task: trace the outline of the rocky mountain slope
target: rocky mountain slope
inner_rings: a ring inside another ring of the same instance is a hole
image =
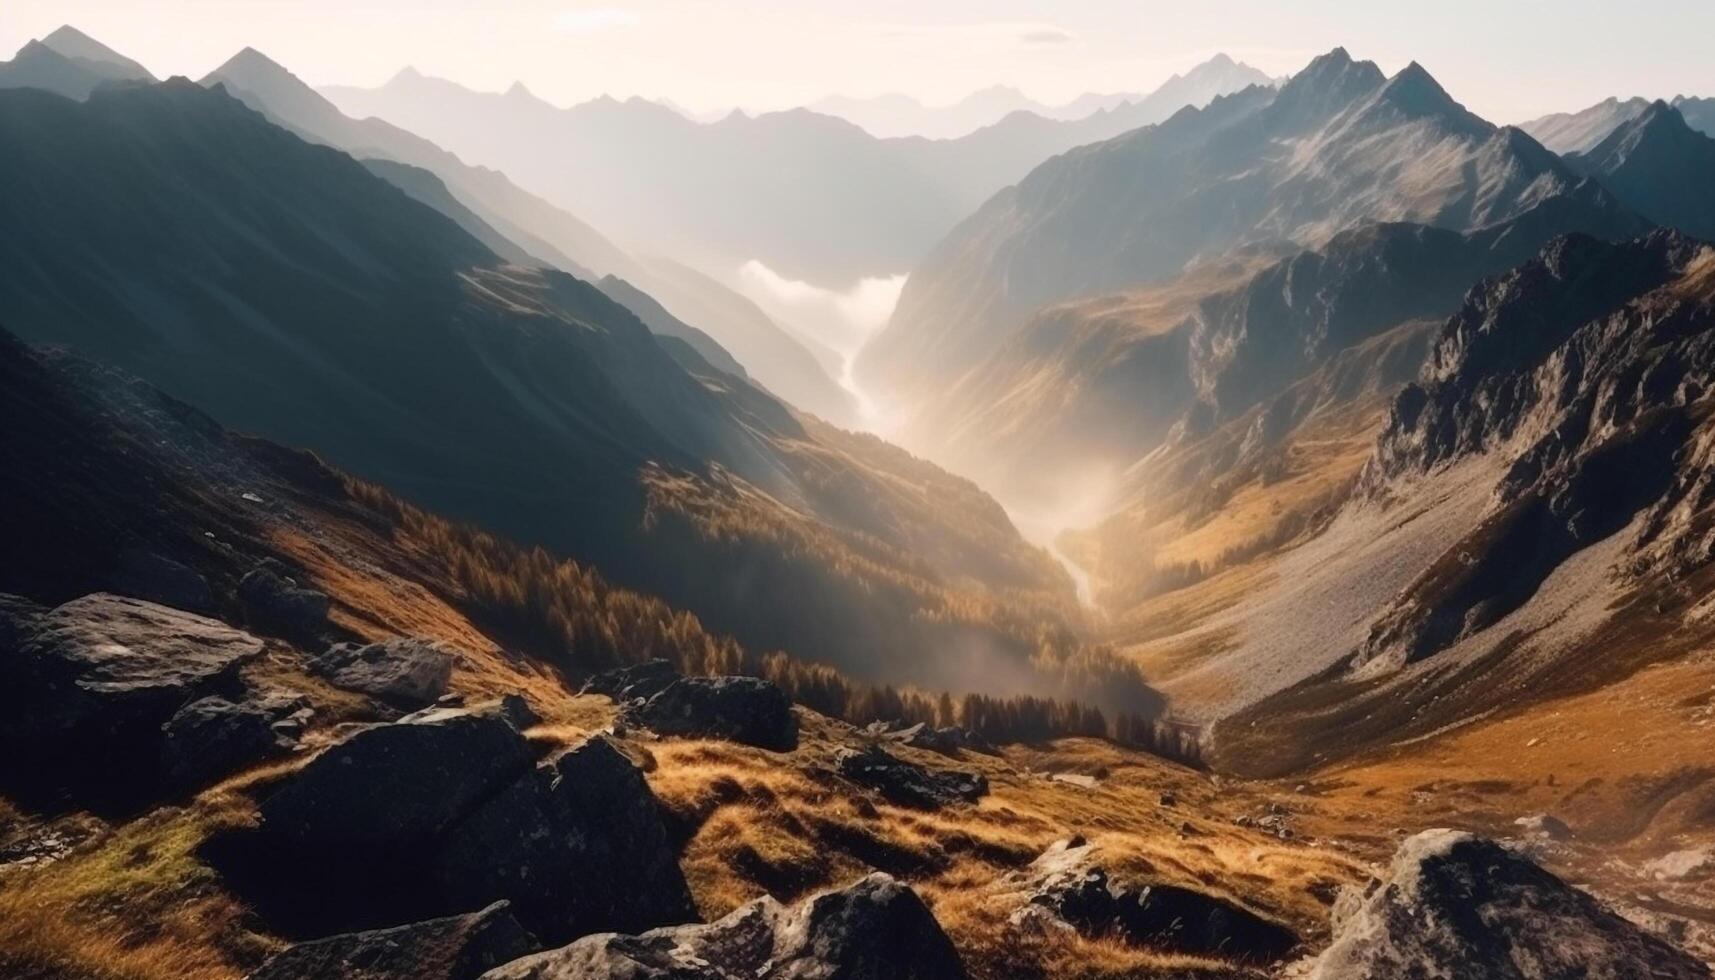
[[[37,233],[8,239],[0,311],[26,339],[60,341],[134,371],[232,425],[315,451],[451,515],[595,564],[617,580],[672,598],[760,649],[788,649],[894,681],[985,683],[1012,694],[1069,665],[1080,650],[1069,583],[1045,554],[1022,543],[998,507],[978,489],[871,439],[851,436],[799,416],[742,380],[712,370],[688,374],[636,318],[592,286],[555,271],[506,266],[447,218],[407,197],[340,152],[302,142],[225,95],[182,82],[98,92],[85,104],[30,89],[0,93],[0,140],[7,148],[0,207],[10,225]],[[1106,676],[1082,659],[1078,683],[1098,695]]]
[[[990,200],[938,245],[909,280],[889,327],[865,349],[858,368],[867,381],[910,398],[956,379],[1046,305],[1172,278],[1196,260],[1217,258],[1243,247],[1313,247],[1342,230],[1374,221],[1407,221],[1471,231],[1512,219],[1556,197],[1571,197],[1594,209],[1613,206],[1605,193],[1520,131],[1492,126],[1462,108],[1416,63],[1387,79],[1373,63],[1353,61],[1342,48],[1317,59],[1278,90],[1253,89],[1177,115],[1163,124],[1057,157]]]
[[[1420,225],[1383,223],[1340,234],[1321,248],[1272,262],[1259,255],[1205,264],[1160,287],[1048,308],[953,385],[925,402],[899,438],[977,478],[1009,500],[1053,498],[1052,483],[1031,483],[1059,472],[1120,474],[1157,449],[1167,452],[1130,480],[1110,479],[1117,505],[1130,496],[1147,497],[1158,516],[1164,498],[1221,479],[1280,447],[1315,405],[1335,408],[1350,400],[1335,390],[1302,405],[1303,392],[1277,402],[1284,391],[1332,363],[1337,355],[1410,321],[1450,314],[1471,283],[1514,266],[1556,235],[1580,231],[1610,238],[1628,238],[1646,225],[1613,207],[1590,208],[1575,199],[1555,199],[1512,221],[1467,235]],[[1250,418],[1243,452],[1206,450],[1202,442],[1241,418]],[[1417,366],[1410,358],[1386,372],[1402,385]]]
[[[471,229],[462,212],[474,212],[493,233],[475,235],[507,260],[554,267],[592,280],[602,275],[617,275],[639,286],[652,301],[663,303],[715,335],[761,382],[797,407],[841,424],[852,420],[855,410],[850,397],[832,380],[808,350],[747,301],[718,287],[698,288],[631,257],[588,224],[517,187],[504,172],[469,165],[421,137],[376,118],[352,119],[280,65],[253,49],[245,49],[211,73],[202,83],[223,85],[234,95],[275,122],[307,139],[342,149],[361,159],[374,157],[430,171],[446,184],[455,201],[420,192],[421,180],[395,168],[377,171],[386,179],[399,178],[400,187]]]
[[[1563,155],[1588,152],[1621,126],[1643,114],[1652,104],[1652,100],[1636,97],[1623,100],[1612,97],[1580,111],[1550,114],[1517,125],[1550,150]],[[1678,96],[1668,103],[1680,112],[1692,128],[1709,135],[1715,135],[1715,114],[1709,111],[1712,99]]]

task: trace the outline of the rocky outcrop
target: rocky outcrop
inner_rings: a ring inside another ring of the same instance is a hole
[[[307,644],[319,641],[328,629],[328,617],[331,601],[325,593],[300,586],[278,562],[268,561],[246,573],[239,582],[237,594],[244,607],[248,623],[256,629]]]
[[[789,908],[766,896],[713,923],[656,929],[639,935],[594,935],[563,948],[531,956],[488,972],[483,980],[733,980],[740,977],[762,980],[958,980],[966,976],[958,954],[924,903],[910,888],[878,872],[846,888],[824,893]]]
[[[228,833],[209,844],[208,858],[276,931],[302,937],[387,926],[451,914],[507,899],[520,923],[548,943],[602,930],[637,930],[694,919],[694,910],[656,801],[639,771],[607,740],[595,737],[540,764],[520,728],[533,720],[503,701],[467,709],[436,708],[361,730],[323,753],[261,801],[259,827]]]
[[[293,751],[312,712],[306,698],[281,695],[234,701],[220,695],[211,695],[186,704],[163,725],[162,769],[170,785],[182,791],[197,788],[236,770]]]
[[[906,725],[896,721],[873,723],[865,728],[866,733],[875,737],[907,746],[935,752],[957,758],[962,751],[971,751],[983,754],[997,754],[994,746],[979,734],[968,729],[952,726],[935,727],[925,723]]]
[[[608,696],[617,702],[652,697],[680,678],[678,670],[667,660],[655,659],[646,662],[608,670],[590,677],[580,689],[579,694],[599,694]]]
[[[258,638],[210,619],[136,599],[97,592],[43,612],[22,603],[9,603],[4,612],[9,655],[0,658],[0,746],[19,764],[6,767],[6,789],[35,804],[123,809],[159,798],[163,727],[185,704],[212,693],[238,694],[238,669],[261,654],[264,645]]]
[[[1689,980],[1711,976],[1707,966],[1645,932],[1545,870],[1494,843],[1460,832],[1433,829],[1412,837],[1401,846],[1385,876],[1363,892],[1347,891],[1337,905],[1333,942],[1312,967],[1309,980],[1369,980],[1382,977],[1481,977],[1487,980],[1556,980],[1573,977],[1595,980]]]
[[[539,946],[515,919],[503,901],[477,912],[431,920],[387,929],[337,935],[297,944],[275,955],[250,975],[247,980],[322,980],[337,977],[343,980],[473,980],[489,969],[527,955]]]
[[[337,643],[312,661],[310,668],[336,686],[370,695],[393,704],[411,707],[422,707],[433,703],[447,692],[454,665],[462,654],[445,643],[425,638],[398,638],[371,644]]]
[[[959,804],[972,804],[988,793],[987,779],[979,773],[929,769],[898,758],[878,746],[872,746],[862,751],[846,750],[839,755],[837,768],[840,775],[853,782],[877,791],[886,799],[898,805],[932,810]]]
[[[724,739],[778,751],[790,751],[797,745],[797,724],[789,698],[779,687],[765,680],[750,677],[728,676],[680,678],[625,712],[626,721],[662,735]]]
[[[1299,942],[1292,930],[1223,899],[1186,888],[1162,884],[1126,888],[1113,882],[1097,862],[1094,846],[1078,838],[1057,842],[1015,878],[1025,892],[1025,903],[1013,917],[1014,923],[1026,927],[1069,928],[1084,937],[1114,939],[1133,945],[1200,956],[1215,956],[1253,963],[1277,962]]]

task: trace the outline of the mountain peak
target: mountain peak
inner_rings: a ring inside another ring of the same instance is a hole
[[[95,63],[117,71],[108,73],[112,77],[154,80],[154,76],[140,64],[89,36],[71,25],[63,25],[41,39],[42,45],[69,59]]]
[[[1416,61],[1412,61],[1387,82],[1379,94],[1397,108],[1413,116],[1440,116],[1452,118],[1461,118],[1469,114],[1439,83],[1433,76]]]
[[[385,85],[412,83],[424,80],[425,76],[413,66],[406,65],[393,75]]]
[[[1306,67],[1290,78],[1282,88],[1275,104],[1275,111],[1285,117],[1307,122],[1323,119],[1372,94],[1386,83],[1386,77],[1374,63],[1369,61],[1354,61],[1344,47],[1337,48],[1312,60]]]

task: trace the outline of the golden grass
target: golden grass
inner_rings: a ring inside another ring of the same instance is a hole
[[[9,976],[57,976],[112,980],[226,980],[243,974],[239,961],[253,962],[268,945],[242,929],[243,909],[219,890],[211,871],[197,861],[194,851],[213,828],[235,818],[235,813],[210,806],[157,811],[79,848],[65,858],[35,868],[0,871],[0,973]]]
[[[849,882],[876,866],[909,881],[922,893],[978,978],[1136,976],[1216,967],[1216,963],[1068,936],[1028,935],[1006,921],[1022,899],[1009,877],[1056,840],[1078,832],[1098,844],[1110,873],[1120,880],[1172,882],[1217,894],[1284,921],[1311,938],[1325,931],[1326,899],[1336,885],[1362,879],[1364,867],[1334,851],[1282,841],[1231,823],[1238,814],[1258,812],[1261,798],[1239,784],[1219,785],[1200,774],[1096,740],[1070,739],[1035,748],[1011,748],[999,759],[972,754],[956,761],[906,748],[894,750],[924,765],[978,770],[990,780],[991,794],[976,806],[925,812],[893,806],[825,773],[839,744],[856,742],[847,729],[807,715],[805,741],[791,765],[774,753],[718,742],[670,741],[649,744],[657,763],[649,782],[679,823],[693,828],[682,863],[702,914],[717,917],[766,892],[787,902],[813,890]],[[1075,772],[1099,777],[1094,789],[1053,781],[1049,772]],[[1159,802],[1164,791],[1179,798],[1171,807]]]

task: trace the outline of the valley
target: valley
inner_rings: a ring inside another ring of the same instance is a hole
[[[0,73],[0,752],[0,974],[33,980],[737,980],[963,980],[1709,977],[1715,949],[1715,132],[1709,98],[1615,96],[1508,126],[1487,120],[1416,60],[1380,65],[1337,46],[1281,72],[1204,54],[1154,88],[1039,99],[999,86],[956,100],[832,96],[783,110],[698,115],[644,96],[569,102],[389,64],[383,85],[322,84],[326,72],[244,47],[195,77],[160,72],[68,25],[27,41]]]

